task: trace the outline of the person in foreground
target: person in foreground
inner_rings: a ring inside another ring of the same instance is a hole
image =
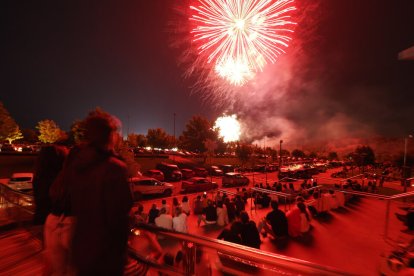
[[[126,250],[129,230],[128,225],[128,214],[132,204],[132,198],[129,190],[127,168],[125,164],[114,152],[114,147],[117,137],[117,129],[120,125],[117,119],[102,111],[97,110],[90,113],[84,121],[85,137],[85,143],[72,149],[68,157],[67,163],[57,181],[66,182],[64,186],[69,187],[70,201],[73,215],[77,218],[73,235],[71,258],[76,275],[122,275],[126,259]]]

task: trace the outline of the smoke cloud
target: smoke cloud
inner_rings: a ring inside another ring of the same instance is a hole
[[[367,104],[371,100],[364,97],[366,90],[376,88],[358,87],[351,88],[345,87],[338,89],[336,74],[336,69],[329,66],[341,62],[342,56],[335,54],[327,54],[326,56],[314,55],[317,51],[315,45],[322,44],[324,39],[315,35],[321,23],[321,4],[317,1],[303,1],[298,10],[300,11],[298,25],[293,43],[285,55],[281,56],[275,64],[268,65],[262,73],[257,74],[255,78],[244,87],[233,93],[238,93],[234,98],[231,111],[238,114],[243,126],[243,138],[247,141],[261,145],[265,142],[267,146],[277,146],[280,140],[284,140],[284,145],[291,149],[300,148],[306,145],[315,147],[315,150],[327,150],[328,141],[334,141],[356,137],[366,137],[375,135],[375,131],[366,120],[360,120],[353,107],[357,107],[360,113],[376,113],[380,114],[384,111],[376,105]],[[358,95],[358,98],[347,98],[347,95]]]

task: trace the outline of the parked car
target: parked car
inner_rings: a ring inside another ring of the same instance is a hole
[[[145,177],[142,178],[136,177],[130,179],[130,186],[132,194],[134,199],[137,200],[141,199],[143,195],[156,195],[171,196],[174,189],[174,185],[170,184],[170,183],[158,181],[157,179]]]
[[[162,171],[154,169],[153,169],[146,171],[144,174],[144,176],[148,176],[147,177],[156,179],[160,181],[164,181],[164,175]]]
[[[0,144],[0,152],[15,152],[15,151],[14,147],[10,144]]]
[[[187,179],[191,178],[195,176],[195,172],[193,170],[189,169],[181,169],[182,177],[182,179]]]
[[[229,172],[224,175],[222,179],[222,187],[239,186],[248,185],[249,183],[249,179],[241,174],[236,172]]]
[[[190,179],[185,181],[182,181],[181,192],[185,193],[192,192],[197,192],[206,191],[218,188],[218,184],[214,182],[212,182],[203,177],[194,177]]]
[[[8,182],[8,186],[12,189],[17,191],[26,192],[32,191],[33,187],[32,185],[33,179],[33,173],[13,173],[11,177]]]
[[[197,167],[199,168],[195,168],[194,171],[196,176],[201,177],[206,177],[208,176],[208,172],[205,168]]]
[[[266,168],[267,169],[265,164],[260,164],[262,165],[255,165],[253,169],[255,172],[262,172],[262,173],[266,172]]]
[[[164,173],[165,180],[170,181],[180,181],[182,178],[182,174],[180,170],[177,165],[166,163],[161,163],[157,164],[156,168]]]
[[[220,168],[223,172],[223,173],[234,172],[234,166],[230,165],[221,165],[219,166]]]
[[[209,169],[209,171],[210,175],[215,176],[219,176],[223,175],[223,171],[217,166],[211,166]]]

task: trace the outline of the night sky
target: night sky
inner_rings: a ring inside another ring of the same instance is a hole
[[[333,128],[346,124],[345,131],[363,127],[371,134],[386,136],[399,136],[414,132],[414,61],[397,61],[397,53],[414,45],[414,0],[346,0],[296,1],[302,17],[296,30],[292,50],[301,55],[288,53],[280,66],[288,61],[293,74],[283,86],[287,91],[282,98],[275,97],[278,89],[268,89],[272,95],[270,101],[258,102],[255,107],[242,102],[227,108],[205,101],[199,93],[191,93],[192,80],[181,77],[186,69],[178,65],[177,58],[182,50],[169,47],[175,35],[169,31],[168,22],[175,19],[173,7],[185,1],[159,0],[115,1],[25,1],[3,0],[0,11],[1,33],[1,101],[22,128],[34,128],[37,122],[44,119],[53,119],[66,131],[74,120],[84,118],[88,112],[98,106],[120,118],[124,126],[124,132],[146,133],[147,129],[160,127],[173,134],[173,114],[176,113],[177,135],[181,132],[185,124],[193,115],[198,114],[213,120],[224,111],[237,113],[241,117],[245,116],[245,129],[272,118],[280,124],[273,131],[273,123],[266,123],[260,131],[250,131],[250,138],[259,140],[261,135],[284,137],[283,121],[294,129],[310,128],[303,135],[316,135],[320,126],[330,124]],[[267,70],[277,72],[278,63]],[[270,110],[280,110],[275,114],[269,114]],[[342,121],[336,124],[337,117]]]

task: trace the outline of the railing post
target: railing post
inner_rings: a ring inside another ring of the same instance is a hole
[[[287,211],[287,205],[291,203],[289,202],[288,204],[287,197],[287,196],[284,197],[285,205],[285,214]]]
[[[387,239],[388,233],[389,217],[390,210],[390,206],[391,200],[389,199],[387,200],[386,209],[385,225],[384,228],[384,239]]]
[[[251,194],[250,201],[251,199],[250,208],[250,214],[252,217],[253,203],[253,197]],[[255,207],[256,209],[256,206]]]
[[[185,241],[184,244],[185,255],[186,261],[185,271],[185,275],[189,276],[196,275],[196,267],[195,269],[196,263],[196,246],[194,243]]]
[[[256,190],[255,193],[256,191],[255,196],[255,205],[254,210],[255,208],[255,213],[257,213],[257,205],[256,207],[258,193]]]

